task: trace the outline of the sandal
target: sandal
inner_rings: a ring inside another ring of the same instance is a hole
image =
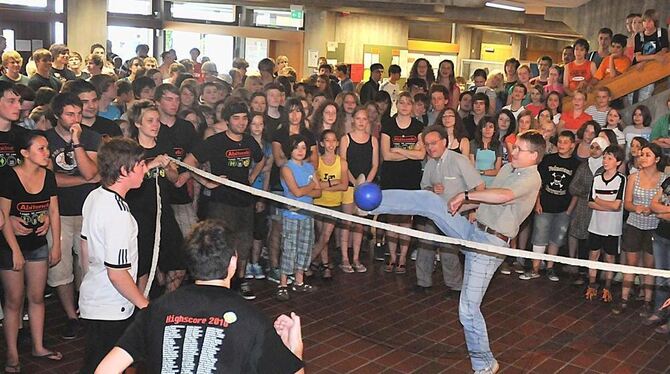
[[[597,286],[591,285],[589,285],[585,293],[585,298],[590,301],[597,297]]]
[[[4,373],[21,373],[21,365],[22,364],[18,363],[14,365],[12,365],[6,364],[4,368]]]
[[[388,273],[392,273],[393,272],[396,265],[395,263],[391,262],[390,262],[385,265],[384,271]]]
[[[61,361],[63,357],[61,353],[57,351],[50,351],[45,354],[41,355],[38,355],[32,354],[32,358],[41,360],[56,361]]]
[[[605,303],[609,303],[613,301],[613,298],[611,293],[608,288],[604,288],[602,293],[601,300]]]
[[[309,268],[304,272],[304,276],[306,277],[310,277],[317,273],[321,271],[320,265],[316,263],[312,262],[311,261]]]
[[[329,263],[325,263],[321,265],[321,275],[322,279],[327,280],[332,279],[332,273],[331,268]]]
[[[406,265],[402,264],[398,264],[395,270],[395,273],[398,274],[405,274],[406,272]]]
[[[364,265],[359,262],[360,263],[354,263],[353,268],[357,273],[362,273],[367,271],[367,269]]]
[[[339,267],[344,273],[353,273],[355,272],[353,268],[350,264],[340,264]]]

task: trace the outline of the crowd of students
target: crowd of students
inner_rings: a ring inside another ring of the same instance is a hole
[[[8,371],[19,368],[17,341],[26,293],[34,356],[59,361],[63,356],[42,346],[45,285],[55,288],[68,320],[61,337],[72,340],[80,332],[78,308],[96,302],[92,289],[86,289],[87,251],[81,240],[84,202],[100,183],[98,149],[109,138],[132,138],[141,146],[148,171],[139,188],[130,190],[123,200],[137,223],[137,284],[140,292],[147,288],[152,266],[158,256],[155,282],[174,292],[187,277],[182,242],[199,219],[212,218],[222,221],[229,246],[236,250],[237,270],[232,282],[245,299],[255,299],[252,279],[268,279],[277,283],[276,300],[288,301],[292,294],[314,292],[317,288],[306,281],[310,276],[333,277],[335,268],[330,243],[340,248],[338,268],[343,274],[367,272],[361,253],[366,227],[273,204],[194,175],[170,162],[167,155],[231,180],[305,202],[356,215],[353,193],[356,186],[371,181],[386,189],[443,191],[448,179],[432,183],[424,164],[432,155],[423,133],[428,125],[444,128],[447,152],[457,154],[458,164],[491,185],[512,154],[520,134],[537,129],[545,140],[548,152],[538,167],[542,180],[533,215],[522,224],[513,246],[556,255],[566,245],[570,256],[670,270],[670,179],[665,173],[664,153],[670,148],[670,114],[653,119],[647,106],[637,104],[630,119],[621,117],[623,100],[612,100],[610,90],[596,82],[622,74],[637,63],[668,57],[668,30],[659,26],[655,10],[629,16],[629,37],[601,28],[598,51],[589,52],[589,43],[582,38],[563,50],[563,65],[546,56],[538,59],[539,75],[532,78],[530,67],[513,58],[506,61],[504,74],[475,70],[471,86],[459,84],[452,61],[442,61],[435,71],[427,59],[416,59],[404,87],[400,86],[401,67],[392,64],[383,82],[384,65],[371,64],[369,80],[354,86],[344,65],[321,64],[316,73],[299,81],[285,56],[259,61],[260,76],[247,75],[248,62],[237,57],[229,74],[219,74],[215,63],[201,59],[195,47],[189,59],[179,60],[172,49],[161,54],[162,64],[148,54],[148,46],[138,45],[137,55],[124,63],[96,43],[86,58],[60,44],[35,51],[26,67],[19,52],[5,51],[2,55],[3,74],[0,78],[0,227],[0,275],[5,296],[3,306]],[[574,275],[576,285],[586,282],[585,297],[615,303],[612,311],[617,314],[631,307],[634,297],[643,300],[643,323],[659,325],[656,332],[669,334],[668,313],[660,308],[669,296],[668,279],[623,274],[621,295],[612,292],[613,274],[590,271]],[[405,274],[411,245],[409,236],[378,232],[374,240],[386,273]],[[522,280],[538,279],[543,267],[549,280],[558,282],[560,273],[553,263],[510,258],[499,267],[502,274],[519,273]],[[458,256],[442,257],[446,285],[458,293],[462,279]],[[422,255],[416,269],[420,289],[429,287],[434,255]],[[436,231],[428,222],[408,216],[391,215],[380,218],[400,226]],[[624,99],[631,103],[646,99],[654,90],[646,87]],[[86,320],[106,319],[88,307]],[[571,97],[571,110],[562,112],[562,98]],[[416,243],[430,252],[436,249],[431,243]],[[590,95],[595,95],[595,105],[584,107]],[[79,302],[74,298],[81,284]]]

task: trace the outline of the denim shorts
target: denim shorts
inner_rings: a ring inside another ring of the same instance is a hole
[[[570,222],[571,217],[565,212],[559,213],[548,213],[536,214],[534,217],[534,222],[532,238],[532,244],[538,246],[545,246],[549,244],[553,244],[559,247],[565,243],[566,237]]]
[[[49,249],[47,244],[36,249],[28,251],[22,251],[22,253],[26,262],[34,262],[47,261],[49,256]],[[13,264],[12,251],[8,248],[0,251],[0,270],[13,270]]]

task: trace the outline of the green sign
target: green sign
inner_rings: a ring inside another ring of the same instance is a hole
[[[303,17],[303,11],[301,10],[291,10],[291,18],[294,19],[302,19]]]

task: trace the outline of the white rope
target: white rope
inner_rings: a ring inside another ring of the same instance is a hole
[[[154,239],[153,253],[152,258],[152,263],[145,290],[144,291],[144,296],[148,298],[151,288],[156,272],[158,261],[160,247],[161,227],[161,221],[162,209],[160,192],[159,179],[159,172],[156,172],[155,180],[156,190],[156,195],[157,211],[155,227],[156,227]]]
[[[202,177],[220,184],[246,192],[253,195],[311,212],[385,230],[419,239],[442,243],[460,245],[492,254],[556,262],[564,264],[606,271],[655,276],[670,278],[670,270],[664,270],[586,260],[546,254],[537,253],[529,251],[490,245],[429,233],[376,221],[366,218],[341,212],[291,199],[269,192],[257,189],[225,178],[214,175],[170,157],[170,160]]]

